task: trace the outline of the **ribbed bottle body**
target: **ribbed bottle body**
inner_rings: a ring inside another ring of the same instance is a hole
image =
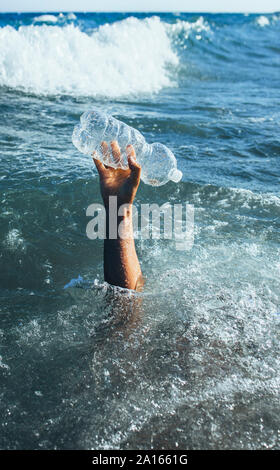
[[[137,130],[114,118],[98,111],[87,111],[81,116],[79,124],[75,126],[72,137],[72,141],[76,148],[82,153],[91,155],[94,153],[96,158],[102,161],[107,165],[117,168],[128,168],[126,149],[127,145],[133,145],[138,163],[142,166],[141,179],[147,184],[158,186],[162,185],[171,180],[178,182],[181,178],[181,173],[177,168],[177,164],[176,159],[171,151],[167,147],[160,143],[148,144],[145,140],[144,136]],[[104,154],[101,150],[101,141],[108,142],[117,141],[121,152],[120,162],[116,162],[110,151],[110,146],[108,146],[109,151]]]

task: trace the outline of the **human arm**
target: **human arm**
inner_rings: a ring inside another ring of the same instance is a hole
[[[136,252],[133,233],[132,210],[132,206],[140,181],[141,166],[137,163],[135,152],[131,145],[126,148],[129,169],[115,168],[105,165],[93,156],[94,161],[100,177],[100,186],[106,212],[106,238],[104,241],[104,275],[105,281],[111,284],[130,289],[138,290],[143,284],[142,272]],[[117,196],[117,212],[122,207],[122,215],[117,215],[117,225],[121,224],[121,231],[117,229],[117,235],[115,239],[110,238],[109,233],[109,196]],[[111,142],[112,157],[115,162],[120,162],[121,154],[117,141]],[[101,146],[103,155],[105,160],[110,158],[109,148],[106,142],[102,142]]]

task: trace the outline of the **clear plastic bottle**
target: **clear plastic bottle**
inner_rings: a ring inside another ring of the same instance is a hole
[[[141,175],[141,179],[147,184],[155,186],[160,186],[166,183],[170,180],[174,182],[180,182],[183,173],[177,169],[177,162],[173,153],[164,145],[159,143],[147,144],[142,134],[137,130],[114,118],[96,110],[86,112],[81,116],[79,124],[75,126],[72,137],[72,141],[75,147],[81,152],[85,154],[91,154],[96,151],[96,157],[107,165],[117,168],[127,168],[126,146],[130,143],[134,147],[137,159],[142,168]],[[103,140],[109,143],[114,140],[117,141],[121,151],[121,160],[117,164],[111,156],[105,157],[101,152],[100,145]]]

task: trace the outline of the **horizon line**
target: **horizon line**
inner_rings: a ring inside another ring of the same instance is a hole
[[[254,11],[250,10],[246,11],[232,11],[212,10],[214,11],[204,10],[199,11],[193,10],[38,10],[40,11],[32,10],[0,10],[0,14],[11,13],[72,13],[185,13],[208,14],[272,14],[279,13],[280,10],[274,10],[264,11],[258,10]]]

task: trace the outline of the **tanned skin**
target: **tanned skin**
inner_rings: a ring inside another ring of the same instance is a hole
[[[137,163],[134,148],[130,144],[126,149],[129,169],[113,168],[106,165],[106,161],[109,163],[112,157],[117,164],[121,159],[121,153],[117,141],[112,141],[110,145],[111,147],[111,153],[106,142],[101,142],[101,147],[105,164],[95,158],[95,152],[93,155],[93,159],[99,174],[101,194],[103,199],[106,212],[106,238],[104,241],[104,280],[110,284],[133,290],[140,290],[143,285],[143,278],[138,258],[136,253],[133,233],[132,214],[132,205],[140,182],[141,166]],[[122,231],[120,237],[119,230],[116,239],[111,239],[108,237],[109,217],[109,196],[117,196],[117,209],[125,204],[123,215],[118,216],[118,226],[121,222]]]

